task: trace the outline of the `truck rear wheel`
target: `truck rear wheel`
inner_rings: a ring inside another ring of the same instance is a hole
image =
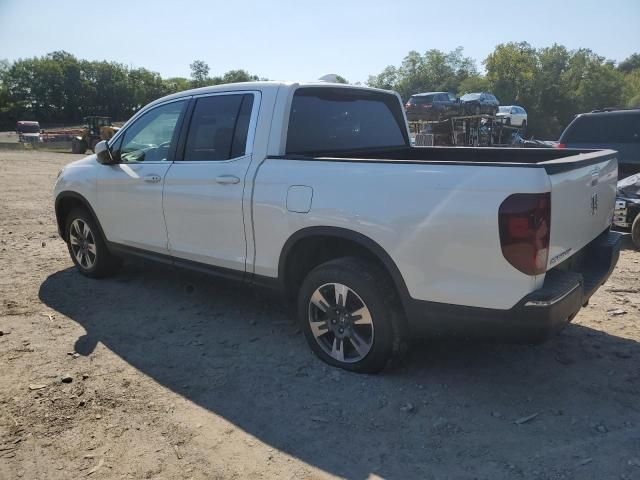
[[[640,249],[640,214],[639,212],[636,216],[632,225],[631,231],[631,235],[634,246],[638,249]]]
[[[333,366],[360,373],[377,373],[402,351],[404,344],[404,320],[395,289],[385,272],[372,263],[353,257],[345,257],[322,264],[311,271],[304,280],[298,296],[298,317],[309,346],[320,359]]]

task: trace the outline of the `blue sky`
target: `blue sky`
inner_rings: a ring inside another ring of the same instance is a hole
[[[389,64],[398,65],[409,50],[425,51],[434,48],[447,51],[459,46],[481,66],[481,62],[497,43],[525,40],[538,48],[557,42],[570,48],[587,47],[604,56],[618,61],[640,50],[640,0],[493,2],[463,1],[336,1],[220,1],[110,0],[106,2],[33,0],[0,0],[0,58],[12,60],[64,49],[82,58],[114,60],[135,67],[145,67],[167,76],[189,76],[189,63],[197,58],[210,64],[212,76],[238,67],[271,79],[313,80],[327,73],[338,73],[353,82],[366,80],[369,74],[376,74]]]

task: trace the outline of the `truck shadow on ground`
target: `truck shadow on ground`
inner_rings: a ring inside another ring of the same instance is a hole
[[[357,375],[328,368],[311,354],[300,332],[274,298],[207,277],[159,266],[134,263],[114,278],[97,281],[83,278],[73,268],[58,272],[45,279],[38,294],[42,302],[80,324],[87,333],[69,343],[80,355],[91,355],[98,342],[159,383],[225,419],[256,438],[327,473],[360,480],[376,474],[384,478],[505,478],[520,475],[544,478],[573,474],[581,458],[603,455],[624,455],[640,446],[640,437],[625,433],[640,421],[638,404],[640,347],[637,342],[576,325],[569,326],[559,337],[539,347],[426,342],[416,346],[402,368],[377,376]],[[610,472],[594,461],[589,473],[604,479]],[[516,420],[536,414],[535,418],[517,425]]]

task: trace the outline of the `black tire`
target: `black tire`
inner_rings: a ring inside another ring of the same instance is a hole
[[[521,126],[521,128],[520,128],[522,132],[526,131],[527,125],[527,121],[525,120],[523,120]]]
[[[77,207],[68,214],[65,223],[65,236],[69,253],[74,264],[80,273],[91,278],[100,278],[114,273],[121,264],[121,260],[110,253],[98,227],[93,217],[85,208]],[[84,236],[84,224],[89,230],[89,235]],[[79,248],[84,251],[80,254],[77,252]],[[94,252],[90,250],[92,244]],[[81,242],[79,247],[77,241]]]
[[[72,142],[72,153],[77,154],[83,154],[85,153],[87,149],[87,145],[85,141],[81,140],[73,139]]]
[[[631,235],[632,241],[634,245],[637,249],[640,249],[640,214],[639,212],[636,216],[632,225],[631,231]]]
[[[385,271],[371,262],[354,257],[345,257],[321,264],[310,272],[304,280],[298,294],[297,310],[299,322],[311,349],[323,361],[333,366],[360,373],[378,373],[393,360],[399,358],[406,348],[406,321],[395,288]],[[336,321],[339,316],[333,311],[340,308],[337,289],[330,285],[336,283],[348,287],[343,307],[349,316],[350,307],[362,310],[360,304],[368,309],[370,323],[357,325],[358,320],[363,321],[363,316],[351,316],[351,320]],[[326,310],[320,310],[312,302],[312,296],[323,289],[328,289],[329,295],[325,294],[323,298],[332,303]],[[322,324],[326,332],[322,333],[316,338],[311,328],[312,320],[317,312],[324,317],[314,325]],[[340,360],[327,351],[330,343],[336,348],[336,342],[340,342],[340,350],[344,360]],[[345,336],[339,339],[337,330],[341,322],[345,322]],[[360,349],[355,348],[358,342],[368,348],[367,354],[359,355]],[[357,330],[358,334],[354,335],[353,330]],[[332,299],[330,292],[335,292]]]

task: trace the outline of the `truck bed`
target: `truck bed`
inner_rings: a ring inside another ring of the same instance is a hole
[[[460,165],[480,165],[537,168],[544,168],[549,175],[578,168],[596,164],[616,156],[616,152],[609,150],[553,149],[542,148],[538,149],[507,148],[441,147],[401,147],[389,149],[367,149],[338,152],[320,152],[308,155],[287,155],[279,158],[331,161],[351,161],[443,164]]]

